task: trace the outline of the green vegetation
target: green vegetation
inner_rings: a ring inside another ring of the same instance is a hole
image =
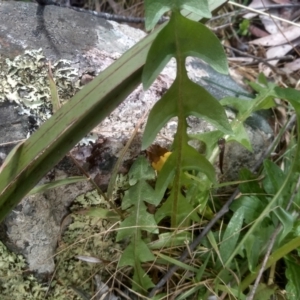
[[[171,87],[153,108],[149,116],[142,142],[143,149],[149,148],[157,134],[170,118],[177,117],[178,124],[170,155],[158,173],[154,186],[152,185],[155,174],[148,161],[143,156],[136,160],[129,173],[129,187],[122,200],[121,206],[125,219],[121,220],[116,237],[117,242],[124,241],[123,252],[120,256],[115,277],[122,271],[130,278],[132,289],[145,298],[153,287],[149,297],[164,299],[167,293],[177,299],[208,299],[212,294],[227,299],[269,299],[272,294],[279,299],[298,299],[300,295],[298,280],[300,274],[299,257],[300,242],[298,213],[300,202],[299,192],[300,150],[300,141],[294,136],[287,151],[280,159],[281,167],[266,157],[261,167],[256,170],[241,170],[239,190],[224,205],[222,198],[209,196],[217,186],[213,164],[218,153],[218,140],[235,141],[251,151],[251,146],[243,123],[253,112],[274,107],[276,98],[287,101],[297,117],[297,132],[300,132],[300,91],[288,88],[282,88],[268,82],[261,74],[256,82],[249,85],[256,91],[255,99],[241,102],[238,98],[226,98],[219,102],[204,89],[190,80],[185,67],[186,56],[198,57],[210,64],[216,71],[227,73],[226,56],[218,40],[210,30],[196,20],[201,17],[210,18],[210,11],[216,2],[189,0],[182,1],[162,0],[147,0],[145,4],[147,22],[145,27],[150,31],[164,13],[171,11],[170,21],[156,30],[79,92],[34,134],[25,142],[17,147],[7,162],[0,176],[0,204],[2,221],[6,215],[53,165],[86,133],[109,113],[116,103],[120,102],[142,79],[143,87],[148,89],[172,56],[177,60],[177,76]],[[186,118],[191,115],[201,118],[213,124],[216,130],[208,134],[188,135]],[[206,153],[200,154],[188,143],[191,139],[196,139],[206,144]],[[235,120],[229,123],[224,106],[233,108],[237,112]],[[169,265],[175,265],[177,272],[169,273],[168,278],[164,276]],[[281,281],[274,278],[279,262],[284,264],[279,270]],[[162,276],[165,280],[156,295],[157,283]],[[85,112],[76,106],[85,101]],[[101,214],[108,217],[108,210],[102,207]],[[194,239],[199,229],[204,235]],[[185,248],[188,254],[178,259]],[[46,141],[41,138],[45,133],[49,134]],[[259,274],[268,269],[263,279]],[[163,284],[171,277],[166,288]],[[56,148],[61,149],[61,154],[57,154]],[[77,219],[74,227],[81,222]],[[195,239],[196,243],[189,243]]]

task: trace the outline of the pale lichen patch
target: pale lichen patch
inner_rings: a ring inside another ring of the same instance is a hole
[[[31,117],[34,121],[30,122],[32,126],[29,129],[30,133],[37,129],[44,121],[51,117],[52,113],[52,107],[49,84],[48,73],[48,65],[45,57],[41,49],[37,50],[28,50],[23,54],[18,56],[11,60],[7,58],[1,65],[0,80],[0,102],[9,101],[15,103],[17,111],[21,115],[25,114]],[[61,103],[63,103],[72,97],[79,90],[78,70],[70,66],[71,62],[62,59],[51,65],[51,69]]]
[[[115,264],[110,264],[110,262],[118,261],[120,254],[122,250],[120,245],[115,242],[116,232],[110,229],[115,225],[108,220],[96,217],[91,217],[84,214],[76,213],[83,209],[99,207],[103,209],[110,209],[105,199],[95,190],[79,196],[78,196],[70,209],[74,212],[71,214],[73,221],[63,235],[62,242],[57,252],[59,253],[56,259],[57,264],[56,279],[67,285],[75,286],[92,295],[94,294],[93,287],[93,278],[97,273],[103,278],[107,277],[107,271],[114,272],[115,268]],[[95,257],[108,263],[90,263],[76,259],[78,255],[80,256]],[[125,183],[126,179],[120,179]]]
[[[7,249],[1,241],[0,244],[0,289],[1,299],[14,299],[18,300],[25,299],[40,299],[46,292],[47,288],[38,282],[32,275],[26,276],[25,277],[23,273],[26,267],[25,259],[20,255],[18,255],[7,250]]]
[[[75,200],[71,208],[71,216],[73,220],[63,235],[55,259],[56,263],[55,278],[46,284],[41,283],[31,274],[26,276],[26,263],[23,257],[9,252],[4,245],[0,242],[0,293],[3,299],[26,299],[30,300],[37,299],[61,300],[68,299],[78,300],[82,299],[75,291],[76,289],[84,292],[92,297],[95,293],[93,279],[96,274],[100,275],[102,279],[108,278],[108,274],[115,272],[116,264],[122,251],[122,246],[115,241],[116,233],[113,229],[118,225],[106,219],[88,216],[79,212],[87,209],[91,207],[100,207],[104,209],[110,209],[105,199],[95,190],[78,196]],[[120,175],[117,179],[117,187],[113,194],[117,197],[119,189],[125,188],[128,183],[127,176]],[[76,256],[95,257],[104,262],[102,263],[92,263],[78,260]],[[71,287],[77,287],[73,290]]]

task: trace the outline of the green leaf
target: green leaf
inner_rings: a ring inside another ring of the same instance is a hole
[[[257,77],[259,83],[265,86],[269,85],[268,84],[267,78],[266,77],[263,73],[259,73],[258,79]]]
[[[211,230],[207,235],[207,238],[210,244],[216,253],[218,257],[222,264],[223,264],[222,257],[221,257],[219,249],[218,244],[213,233],[212,232]]]
[[[277,97],[287,100],[292,104],[296,112],[297,116],[299,116],[300,112],[300,93],[298,90],[290,88],[285,88],[275,87],[274,89],[276,93]]]
[[[208,253],[210,254],[208,254],[206,259],[205,260],[205,261],[201,266],[197,272],[195,279],[196,279],[196,282],[200,282],[201,281],[203,276],[206,269],[206,267],[208,263],[211,258],[211,252]]]
[[[189,203],[182,193],[182,190],[189,179],[185,174],[185,171],[191,170],[195,170],[205,174],[213,183],[215,180],[215,172],[213,166],[207,161],[205,157],[198,153],[195,149],[188,145],[188,137],[186,131],[187,126],[185,118],[184,121],[179,122],[173,145],[175,149],[166,162],[160,172],[157,180],[155,189],[160,198],[162,197],[167,187],[173,179],[172,188],[170,196],[161,208],[157,211],[156,220],[160,220],[167,216],[171,216],[171,227],[175,229],[175,226],[184,225],[189,222],[189,219],[198,220],[198,216],[193,209],[193,205]]]
[[[261,110],[264,110],[269,109],[276,106],[274,99],[274,94],[272,93],[273,94],[269,96],[263,95],[262,94],[263,100],[263,101],[256,103],[255,108],[254,107],[253,112]]]
[[[139,263],[135,268],[133,276],[133,282],[132,287],[135,291],[146,294],[147,290],[155,286],[151,279],[146,273],[143,269]]]
[[[215,172],[214,168],[204,156],[199,153],[192,147],[187,144],[184,144],[182,148],[184,154],[183,159],[181,165],[183,171],[194,170],[195,170],[202,173],[206,175],[208,179],[212,182],[215,182]],[[174,150],[174,157],[177,153],[176,150],[175,152]]]
[[[272,285],[274,286],[267,285],[263,283],[260,283],[258,286],[257,290],[255,294],[254,300],[270,300],[272,295],[274,296],[276,291],[276,286]]]
[[[245,219],[245,223],[248,224],[252,223],[262,212],[264,209],[265,205],[261,202],[259,198],[255,196],[241,196],[235,201],[234,201],[230,207],[231,210],[235,212],[242,207],[244,208],[245,213],[244,217]]]
[[[273,90],[268,90],[270,89],[263,88],[261,94],[260,94],[253,99],[245,100],[239,98],[231,97],[225,97],[224,99],[220,100],[220,103],[224,106],[226,106],[232,109],[236,112],[237,110],[237,115],[238,121],[244,122],[253,112],[264,109],[268,109],[274,107],[275,105],[274,99],[275,95],[275,91],[274,93]]]
[[[299,190],[295,193],[295,197],[292,205],[293,208],[298,209],[300,206],[300,192]]]
[[[120,217],[115,211],[101,208],[102,207],[94,207],[87,210],[86,215],[103,219],[107,219],[112,222],[116,222],[120,221]]]
[[[141,265],[142,262],[151,261],[155,259],[152,253],[141,237],[141,231],[144,230],[153,233],[158,233],[157,225],[153,215],[147,212],[146,202],[157,205],[160,201],[152,187],[144,179],[152,179],[154,176],[154,172],[145,158],[139,157],[132,166],[129,175],[132,186],[129,189],[122,200],[122,209],[128,209],[128,215],[125,220],[121,222],[117,235],[116,240],[119,241],[127,237],[131,239],[130,244],[127,246],[122,255],[119,263],[119,267],[128,265],[133,266],[134,270],[133,281],[133,289],[139,292],[144,293],[150,288],[154,286],[149,276],[146,274]]]
[[[58,180],[44,184],[37,186],[31,190],[28,194],[28,195],[32,195],[36,193],[40,193],[45,191],[51,189],[61,186],[75,183],[85,181],[87,181],[87,178],[82,176],[76,176],[67,178],[59,180]]]
[[[157,225],[153,215],[147,212],[147,208],[144,202],[147,202],[151,204],[156,205],[160,202],[160,198],[158,198],[154,190],[143,178],[150,178],[147,173],[148,167],[148,163],[145,158],[140,157],[132,166],[133,171],[130,170],[130,176],[136,180],[138,180],[136,184],[126,191],[124,198],[122,200],[122,209],[130,208],[128,212],[129,214],[124,221],[120,224],[120,228],[117,234],[117,241],[119,241],[126,237],[132,237],[136,239],[140,239],[141,230],[145,230],[154,233],[158,233]],[[153,169],[149,170],[151,175],[153,173]],[[134,176],[139,176],[139,178]]]
[[[170,155],[168,159],[165,163],[161,171],[158,176],[155,188],[157,194],[160,198],[164,194],[166,189],[169,185],[173,179],[176,169],[181,165],[181,170],[186,171],[191,170],[195,170],[205,174],[211,182],[215,182],[215,172],[214,168],[204,156],[199,153],[192,147],[183,143],[183,157],[179,165],[178,157],[178,153],[176,150]]]
[[[187,0],[183,1],[179,0],[145,0],[145,15],[146,19],[145,26],[147,31],[151,30],[163,15],[170,10],[176,10],[185,9],[193,12],[201,16],[206,18],[210,18],[211,14],[209,9],[207,0],[197,1],[199,0]]]
[[[275,90],[273,89],[277,86],[276,83],[267,80],[267,79],[263,73],[260,73],[257,79],[257,82],[249,82],[249,84],[253,89],[259,93],[263,93],[267,90]]]
[[[136,205],[129,210],[130,215],[121,223],[117,235],[117,242],[127,237],[135,236],[139,236],[141,230],[145,230],[152,233],[158,233],[157,225],[153,215],[148,213],[146,207],[141,198],[136,199]]]
[[[289,255],[284,258],[284,259],[286,266],[285,274],[287,279],[286,290],[286,291],[289,296],[288,300],[299,300],[300,290],[299,280],[300,276],[300,266],[298,261],[291,256],[293,255]]]
[[[265,252],[266,242],[274,231],[274,226],[270,225],[272,226],[266,226],[264,227],[262,226],[257,230],[250,235],[249,236],[246,240],[244,244],[244,247],[246,251],[247,256],[247,260],[249,268],[249,269],[252,273],[257,266],[258,262],[261,257],[261,255]]]
[[[257,82],[249,82],[249,86],[251,87],[261,95],[266,95],[274,97],[272,98],[276,97],[274,89],[278,86],[276,84],[270,81],[267,81],[266,77],[261,73],[260,72]],[[272,102],[274,107],[275,102],[268,98],[267,101],[265,99],[262,103],[262,107],[265,106],[265,108],[260,108],[262,109],[266,109],[272,107]],[[257,109],[259,109],[258,106]],[[269,100],[269,104],[268,102]]]
[[[240,115],[247,115],[251,112],[255,102],[255,99],[251,100],[243,100],[239,98],[231,97],[226,97],[222,99],[221,98],[220,103],[221,105],[226,106],[232,109],[238,113],[237,117]]]
[[[261,187],[259,183],[257,175],[253,174],[252,172],[245,168],[241,170],[239,176],[242,181],[245,181],[239,185],[239,190],[240,188],[241,193],[247,194],[248,193],[254,193],[259,194],[256,196],[262,200],[263,199],[264,199],[264,194],[263,196],[264,191]],[[262,199],[260,197],[262,194]]]
[[[218,285],[218,290],[225,292],[228,294],[234,296],[230,298],[242,300],[246,300],[246,296],[239,290],[241,289],[235,289],[231,287],[229,286],[231,285],[224,285],[220,284],[222,285]]]
[[[260,250],[261,242],[259,238],[258,240],[254,234],[251,234],[247,239],[245,242],[244,247],[246,251],[247,258],[249,269],[252,273],[255,268],[258,262],[260,255],[261,254],[259,250]]]
[[[191,204],[187,202],[185,198],[181,193],[175,195],[173,191],[171,194],[165,202],[157,211],[155,215],[155,220],[156,218],[157,223],[166,217],[172,217],[172,221],[179,226],[180,224],[182,225],[184,221],[189,220],[191,219],[195,221],[199,221],[199,217]],[[177,198],[176,200],[174,199]]]
[[[243,146],[248,150],[252,152],[253,151],[252,146],[247,133],[245,129],[244,124],[241,122],[240,122],[236,124],[233,129],[233,134],[232,134],[228,137],[227,142],[231,141],[235,141],[239,143]]]
[[[225,106],[229,107],[236,112],[236,116],[231,124],[234,132],[238,132],[237,138],[236,140],[249,149],[250,144],[247,140],[248,138],[245,139],[246,135],[245,128],[244,130],[243,125],[244,121],[250,117],[253,112],[264,109],[268,109],[275,106],[274,97],[276,97],[276,93],[274,90],[275,85],[270,83],[265,87],[255,83],[250,83],[256,85],[258,90],[259,90],[259,94],[254,99],[248,100],[242,100],[238,98],[231,97],[227,97],[221,100],[220,103]]]
[[[145,149],[152,144],[157,134],[161,129],[171,118],[179,115],[183,115],[186,117],[193,115],[197,117],[202,118],[214,125],[218,129],[224,133],[230,134],[232,131],[225,112],[224,109],[216,99],[212,96],[202,87],[194,83],[185,75],[183,79],[176,78],[173,84],[163,97],[155,104],[150,113],[143,137],[142,145],[142,149]]]
[[[186,231],[182,231],[180,232],[167,232],[159,234],[158,238],[159,239],[152,242],[148,243],[148,247],[153,250],[161,249],[167,247],[181,246],[182,245],[187,241],[191,241],[192,239],[191,233]]]
[[[188,56],[194,56],[199,58],[206,62],[217,71],[224,74],[228,74],[228,67],[225,53],[217,37],[204,25],[200,23],[192,21],[184,17],[178,12],[172,14],[170,21],[161,31],[157,36],[152,45],[149,51],[143,72],[142,79],[144,89],[148,89],[153,82],[171,58],[172,57],[184,59]]]
[[[300,221],[299,219],[295,221],[294,230],[294,236],[300,236]],[[298,249],[298,254],[300,257],[300,253],[299,251],[300,249]]]
[[[118,267],[127,266],[135,266],[137,261],[142,262],[153,261],[155,258],[151,251],[150,251],[148,247],[142,239],[137,240],[133,239],[124,251],[119,261]]]
[[[240,231],[242,227],[245,212],[243,207],[240,207],[234,214],[228,224],[223,237],[222,242],[219,248],[221,258],[224,263],[226,262],[232,253],[235,248],[238,241],[238,239],[240,235]],[[221,267],[220,266],[220,260],[218,264],[217,263],[217,268]]]
[[[129,178],[129,183],[131,186],[136,184],[137,182],[138,181],[142,179],[147,180],[151,180],[155,179],[155,172],[148,161],[145,157],[139,156],[135,161],[131,167],[130,170],[128,174]]]
[[[277,217],[279,219],[283,226],[283,230],[280,234],[279,241],[279,243],[293,230],[294,224],[296,217],[297,216],[294,216],[290,213],[285,210],[281,207],[280,206],[273,210],[273,212]]]
[[[269,160],[265,160],[263,164],[264,164],[264,171],[266,175],[263,181],[263,184],[264,188],[268,194],[276,194],[277,192],[281,187],[286,177],[283,172],[276,164]]]
[[[224,136],[224,133],[218,130],[214,130],[216,131],[202,132],[204,133],[195,134],[191,134],[189,135],[190,139],[195,139],[201,141],[205,143],[205,155],[206,157],[210,157],[217,144],[219,139]]]
[[[14,163],[15,156],[19,156],[19,152],[20,153],[25,142],[26,141],[21,141],[23,142],[18,143],[9,153],[2,164],[0,168],[0,174],[4,168],[9,169],[11,169],[11,172],[15,171],[14,168],[15,168]]]
[[[244,36],[248,35],[249,31],[250,21],[251,20],[245,19],[239,24],[239,33],[243,36]]]
[[[154,285],[149,277],[142,268],[141,263],[142,262],[152,261],[156,258],[154,256],[142,239],[139,238],[137,239],[134,237],[131,242],[124,251],[119,261],[118,267],[127,266],[134,266],[133,285],[133,289],[140,292],[144,293],[150,288],[154,286]]]
[[[196,273],[198,270],[197,268],[193,267],[182,262],[178,260],[171,257],[170,257],[158,252],[157,255],[163,259],[165,261],[170,264],[173,264],[179,266],[179,267],[189,271],[194,272]]]
[[[124,197],[122,200],[122,209],[126,209],[133,205],[138,205],[139,202],[145,201],[149,203],[154,205],[158,205],[160,201],[160,198],[158,198],[155,192],[151,186],[143,180],[140,180],[137,184],[132,187],[127,191],[126,192]]]
[[[274,88],[277,97],[280,98],[287,100],[291,103],[295,110],[297,116],[297,120],[299,123],[300,117],[300,92],[294,89],[290,88],[281,88],[277,87],[275,88]],[[294,162],[293,169],[296,172],[300,172],[300,159],[296,159]],[[297,155],[298,155],[300,151],[300,146],[298,141],[297,146],[297,151],[296,149]]]
[[[207,208],[207,202],[209,201],[210,197],[210,193],[212,186],[212,182],[207,178],[200,173],[198,173],[198,176],[194,176],[187,172],[185,172],[184,175],[183,179],[187,178],[189,180],[185,180],[184,179],[183,184],[186,188],[186,190],[185,197],[187,201],[197,207],[198,214],[199,214],[207,216],[209,210]]]
[[[176,300],[183,300],[190,299],[195,295],[199,296],[198,297],[198,299],[204,299],[204,297],[202,295],[203,289],[205,288],[204,285],[201,284],[197,285],[193,284],[194,287],[192,287],[188,289],[184,292],[180,293],[180,295],[176,297]],[[162,299],[164,298],[159,298]]]
[[[159,293],[161,294],[156,294],[155,296],[150,299],[152,300],[161,300],[168,297],[168,294],[166,293]]]

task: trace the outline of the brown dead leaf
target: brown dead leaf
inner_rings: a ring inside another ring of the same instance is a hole
[[[155,163],[159,161],[161,156],[162,156],[169,151],[169,150],[157,144],[153,144],[148,148],[146,152],[148,157],[152,164],[153,162]]]
[[[268,35],[270,34],[256,26],[252,25],[249,26],[249,31],[253,36],[261,38],[261,37],[270,36]]]
[[[249,43],[257,45],[268,46],[276,46],[280,45],[285,44],[290,41],[292,41],[299,37],[300,37],[300,28],[295,26],[291,26],[281,32],[274,34],[261,38],[251,41]]]
[[[295,47],[297,47],[300,43],[300,38],[299,38],[292,43],[271,47],[266,51],[266,57],[267,59],[279,57],[283,57]],[[270,64],[274,66],[277,65],[277,64],[279,60],[273,59],[275,60],[270,60],[269,63]]]
[[[270,0],[264,0],[262,3],[262,0],[253,0],[248,6],[248,7],[256,9],[254,8],[257,8],[271,5],[274,3]],[[246,19],[252,19],[254,17],[258,15],[255,13],[248,13],[243,16]],[[262,11],[266,11],[264,10],[259,10]]]
[[[269,48],[266,52],[266,58],[270,59],[271,58],[282,57],[290,51],[293,47],[293,46],[289,44],[284,44],[286,45],[281,45]],[[280,60],[277,60],[273,59],[275,60],[270,60],[269,63],[270,64],[275,66],[278,62]]]
[[[289,62],[285,64],[284,69],[284,71],[288,73],[288,74],[299,70],[300,68],[300,58],[297,59],[292,62]]]
[[[292,4],[290,0],[274,0],[272,1],[278,4]]]
[[[281,31],[279,30],[284,30],[284,25],[283,27],[282,22],[269,16],[261,15],[259,17],[266,31],[270,33],[268,34],[275,34],[279,32]],[[271,9],[273,10],[269,10],[270,15],[278,17],[283,17],[279,14],[279,10],[277,9]]]

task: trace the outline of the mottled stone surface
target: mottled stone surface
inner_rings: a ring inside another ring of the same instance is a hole
[[[42,7],[31,3],[17,2],[0,2],[0,63],[4,63],[6,58],[14,59],[18,55],[22,55],[25,50],[35,50],[41,48],[46,58],[53,64],[59,59],[67,59],[78,72],[77,80],[83,82],[98,74],[145,35],[142,31],[65,8],[50,6]],[[26,197],[7,218],[2,225],[2,238],[10,248],[25,255],[30,269],[42,273],[51,273],[54,269],[53,255],[55,251],[62,221],[68,213],[68,207],[75,197],[93,188],[89,183],[81,183],[59,188],[38,195]],[[143,91],[141,86],[93,131],[99,136],[99,156],[91,166],[85,160],[92,154],[92,145],[73,148],[72,154],[92,176],[97,178],[99,183],[103,188],[107,183],[114,164],[137,124],[160,97],[163,91],[170,86],[175,77],[175,64],[171,62],[148,91]],[[254,152],[253,154],[233,144],[229,145],[226,150],[228,154],[225,160],[224,170],[230,179],[234,178],[241,166],[251,166],[260,156],[272,137],[272,132],[265,118],[256,115],[248,125]],[[0,163],[15,143],[27,136],[30,125],[30,120],[27,115],[18,115],[15,102],[3,101],[0,105]],[[203,85],[218,98],[228,95],[233,95],[242,90],[230,77],[217,74],[208,66],[194,59],[190,59],[188,64],[189,76],[194,80]],[[53,180],[53,173],[55,179],[81,174],[69,158],[65,158],[54,170],[52,175],[44,178],[42,182]],[[121,171],[125,173],[130,163],[140,152],[141,133],[139,131],[124,160]],[[170,145],[177,124],[172,120],[159,134],[158,141],[165,145]],[[208,131],[213,127],[192,117],[190,121],[193,132]],[[209,85],[202,78],[207,77],[221,85],[232,88],[232,93],[219,86]]]

